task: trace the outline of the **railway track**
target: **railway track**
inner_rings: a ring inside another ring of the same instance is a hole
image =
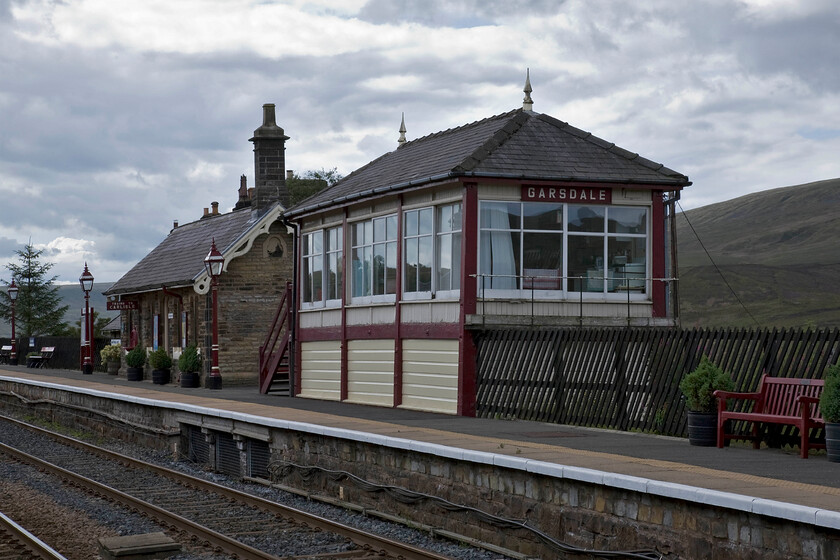
[[[0,512],[0,559],[31,560],[66,560],[65,558],[6,515]]]
[[[37,435],[20,439],[14,445],[0,444],[0,452],[56,476],[70,484],[139,512],[153,519],[166,530],[217,552],[237,557],[243,560],[290,558],[397,558],[407,560],[445,560],[445,556],[370,533],[195,477],[130,457],[6,417],[0,418]],[[46,446],[45,441],[57,442]]]

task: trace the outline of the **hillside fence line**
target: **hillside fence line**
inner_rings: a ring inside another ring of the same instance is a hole
[[[71,337],[49,336],[35,336],[30,343],[30,338],[16,338],[16,349],[19,365],[26,366],[26,355],[31,352],[37,353],[44,347],[54,347],[55,351],[49,363],[49,368],[57,369],[80,370],[80,350],[81,342],[78,336]],[[101,361],[100,350],[110,343],[110,339],[99,337],[92,340],[94,349],[93,358],[93,370],[106,372],[106,365]],[[11,345],[11,337],[0,337],[0,346]]]
[[[477,347],[477,417],[503,418],[685,436],[687,432],[684,399],[678,385],[684,375],[696,368],[703,354],[732,375],[737,391],[756,391],[762,374],[795,378],[823,378],[827,366],[840,361],[840,329],[732,329],[628,328],[490,328],[474,331]],[[773,434],[773,443],[796,443],[794,428],[785,428]]]

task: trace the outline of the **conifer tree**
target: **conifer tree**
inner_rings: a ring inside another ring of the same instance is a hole
[[[68,326],[63,317],[69,306],[60,306],[61,299],[58,293],[58,287],[52,284],[58,276],[47,277],[49,270],[53,267],[53,263],[41,262],[42,250],[36,250],[30,242],[21,250],[15,251],[19,259],[19,263],[10,263],[5,266],[19,289],[15,307],[15,315],[16,335],[25,338],[41,335],[62,335],[67,333]],[[11,303],[7,290],[0,291],[0,317],[11,322]],[[11,280],[5,284],[11,284]]]

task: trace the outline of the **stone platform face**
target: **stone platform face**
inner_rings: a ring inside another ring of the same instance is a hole
[[[430,427],[440,420],[407,414],[412,420],[399,423],[336,415],[302,409],[221,398],[224,391],[188,390],[177,392],[157,390],[149,384],[126,386],[98,386],[85,380],[12,379],[0,376],[0,407],[132,441],[206,463],[209,468],[237,476],[264,478],[317,499],[340,503],[351,503],[426,525],[448,529],[531,556],[550,557],[557,553],[523,529],[510,534],[468,512],[442,510],[431,498],[405,503],[388,492],[371,491],[371,484],[392,486],[414,495],[434,496],[505,519],[522,520],[557,540],[582,548],[616,551],[650,549],[685,559],[728,558],[732,559],[840,558],[840,488],[782,481],[686,464],[500,437],[512,424],[499,421],[497,430],[479,437]],[[551,427],[555,432],[575,430],[570,427]],[[634,445],[643,445],[647,440],[637,437]],[[301,468],[312,469],[304,480]]]

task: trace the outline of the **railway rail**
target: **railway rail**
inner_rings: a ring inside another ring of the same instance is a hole
[[[199,478],[121,454],[7,417],[0,418],[39,435],[14,444],[0,444],[0,452],[60,478],[68,483],[147,515],[170,532],[176,532],[213,550],[245,560],[289,558],[396,558],[408,560],[446,560],[445,556],[371,533]],[[58,445],[41,445],[40,437],[56,441]]]
[[[12,519],[0,512],[0,558],[14,558],[18,560],[66,560],[65,558]]]

